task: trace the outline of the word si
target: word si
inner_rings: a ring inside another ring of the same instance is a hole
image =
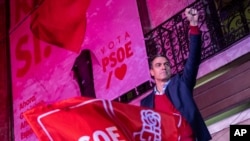
[[[19,38],[15,49],[15,53],[17,61],[24,62],[24,64],[22,67],[18,68],[17,67],[17,71],[16,76],[18,77],[22,77],[29,71],[32,66],[32,61],[34,57],[34,63],[37,64],[41,63],[42,59],[42,52],[40,44],[40,41],[34,37],[33,36],[34,46],[33,51],[32,53],[32,48],[24,49],[25,48],[29,47],[28,40],[29,40],[29,36],[27,35],[25,35]],[[46,48],[44,48],[44,57],[48,58],[50,56],[51,52],[51,48],[50,46],[46,46]]]

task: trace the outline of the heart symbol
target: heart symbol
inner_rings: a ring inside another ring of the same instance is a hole
[[[127,69],[127,65],[126,64],[122,64],[121,66],[116,68],[115,71],[115,75],[119,80],[123,80],[124,77],[126,73]]]

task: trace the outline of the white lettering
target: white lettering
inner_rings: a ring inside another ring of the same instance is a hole
[[[247,133],[247,130],[245,129],[236,129],[235,134],[234,132],[234,136],[242,136]]]
[[[91,139],[91,136],[87,136],[87,135],[82,136],[77,140],[80,141],[91,141],[89,140],[100,141],[104,140],[107,141],[127,141],[124,139],[118,139],[121,138],[120,133],[119,135],[118,129],[114,126],[110,127],[108,127],[105,129],[106,131],[97,130],[93,132],[92,138],[94,139]]]
[[[241,129],[242,136],[247,133],[247,130],[245,129]]]
[[[81,137],[80,137],[78,141],[89,141],[90,139],[90,137],[88,136],[83,136]]]
[[[106,128],[106,130],[111,137],[112,141],[119,141],[118,137],[120,137],[119,133],[117,133],[113,132],[118,130],[117,129],[116,127],[108,127],[110,128]]]
[[[104,138],[102,139],[106,141],[110,141],[110,140],[108,136],[105,132],[101,131],[95,131],[93,135],[93,137],[94,141],[100,141],[100,137]]]
[[[107,131],[103,131],[99,130],[95,131],[94,132],[92,136],[93,136],[93,139],[90,138],[90,136],[82,136],[77,140],[80,141],[91,141],[89,140],[99,141],[103,140],[108,141],[125,141],[125,139],[118,139],[119,137],[121,138],[120,134],[117,131],[119,130],[114,126],[110,127],[109,127],[105,129]]]

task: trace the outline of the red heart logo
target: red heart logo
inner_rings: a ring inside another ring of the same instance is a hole
[[[122,64],[121,66],[116,68],[115,71],[115,75],[119,80],[123,80],[124,77],[126,73],[127,69],[127,65],[126,64]]]

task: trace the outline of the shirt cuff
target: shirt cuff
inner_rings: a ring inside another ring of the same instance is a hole
[[[190,26],[190,30],[189,33],[192,34],[196,35],[200,34],[200,30],[199,30],[198,26]]]

